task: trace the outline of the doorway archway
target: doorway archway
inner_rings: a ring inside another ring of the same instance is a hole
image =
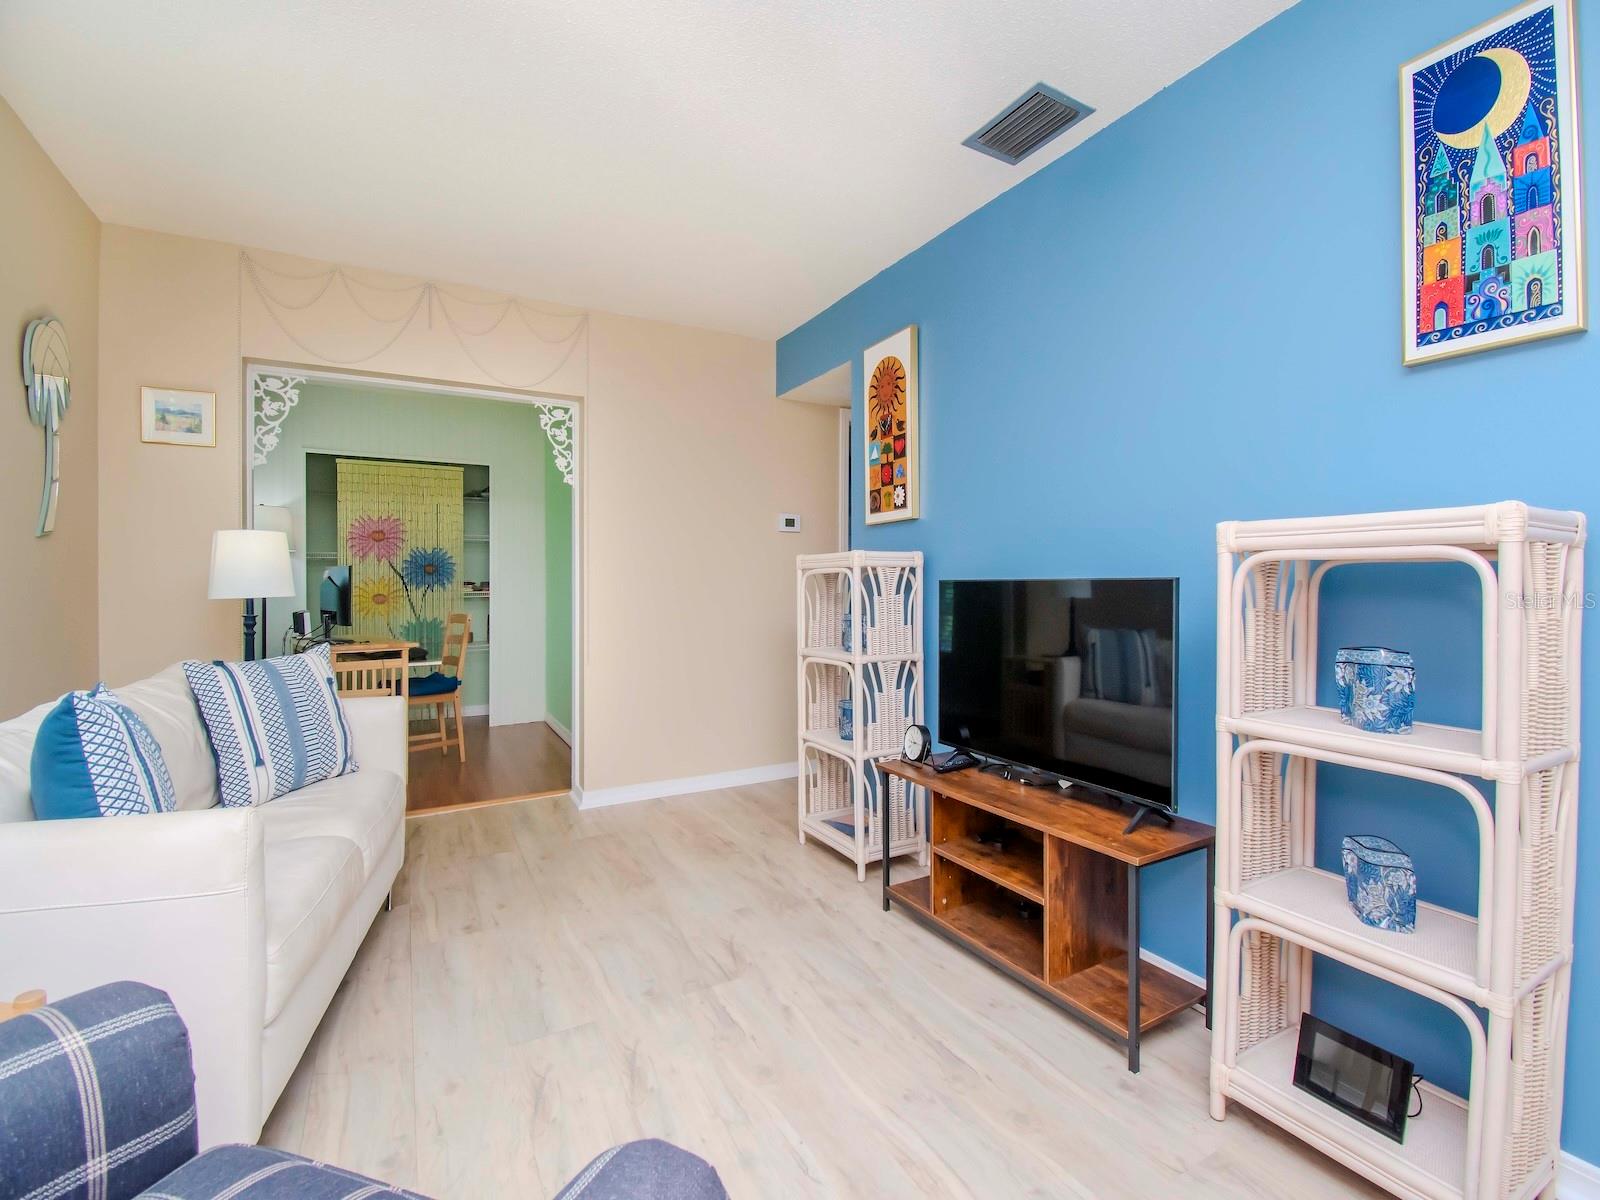
[[[244,365],[245,435],[242,439],[246,525],[254,525],[258,511],[257,472],[279,449],[302,395],[322,389],[368,391],[385,395],[527,408],[531,441],[546,458],[538,476],[556,481],[552,497],[562,499],[569,511],[559,525],[565,532],[569,580],[557,592],[564,605],[548,599],[538,610],[557,612],[567,632],[567,670],[538,690],[545,706],[541,716],[565,745],[566,777],[554,790],[579,795],[582,759],[582,610],[581,565],[582,481],[580,443],[582,409],[580,397],[510,390],[247,360]],[[486,587],[464,596],[484,662],[495,649],[491,634],[494,620],[517,621],[523,616],[497,604],[494,590]],[[470,445],[471,429],[464,429],[469,445],[435,446],[404,458],[476,463],[485,457]],[[467,550],[481,554],[473,571],[481,584],[489,579],[488,554],[493,552],[487,531]],[[550,791],[548,786],[518,789],[517,794],[470,796],[471,803],[521,798]],[[476,711],[486,729],[497,723],[494,698]],[[311,546],[302,540],[297,568],[309,576]],[[557,690],[564,690],[568,705],[564,722],[554,710]],[[315,547],[324,556],[338,551],[331,543]],[[337,453],[352,453],[347,445],[320,448]],[[487,499],[474,510],[487,517]],[[281,625],[286,614],[277,614],[274,627]],[[309,533],[302,510],[302,534]],[[514,671],[506,670],[503,678],[515,679]],[[553,636],[545,645],[547,654],[554,643]],[[474,560],[469,552],[462,569]]]

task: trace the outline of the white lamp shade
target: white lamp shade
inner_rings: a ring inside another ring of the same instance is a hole
[[[214,532],[211,559],[209,594],[210,599],[277,598],[297,595],[286,535],[278,530],[246,530],[222,530]]]
[[[255,507],[254,528],[258,530],[272,530],[284,533],[288,539],[291,553],[295,550],[294,523],[292,511],[286,507],[258,503]]]

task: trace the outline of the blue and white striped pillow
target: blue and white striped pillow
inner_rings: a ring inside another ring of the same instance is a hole
[[[143,721],[101,682],[93,691],[67,693],[45,718],[36,734],[30,761],[30,791],[36,818],[43,820],[169,812],[176,807],[175,789],[159,745]]]
[[[249,662],[187,661],[182,665],[205,725],[217,765],[221,804],[232,807],[255,806],[309,785],[357,770],[348,730],[336,692],[328,647],[320,646],[307,653]]]

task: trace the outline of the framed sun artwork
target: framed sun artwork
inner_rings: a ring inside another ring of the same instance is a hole
[[[1580,141],[1572,0],[1536,0],[1521,5],[1404,64],[1400,70],[1402,173],[1403,361],[1408,365],[1585,329]]]
[[[864,355],[864,522],[870,525],[918,518],[920,511],[920,481],[918,408],[917,327],[909,326],[867,350]]]

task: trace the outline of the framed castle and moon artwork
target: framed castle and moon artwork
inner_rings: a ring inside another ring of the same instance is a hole
[[[917,327],[909,326],[867,350],[863,356],[864,380],[865,521],[867,525],[914,519],[920,515],[920,484],[918,400]]]
[[[1402,238],[1405,290],[1403,361],[1409,365],[1585,328],[1580,148],[1572,0],[1537,0],[1522,5],[1403,65],[1400,71],[1402,171]]]

